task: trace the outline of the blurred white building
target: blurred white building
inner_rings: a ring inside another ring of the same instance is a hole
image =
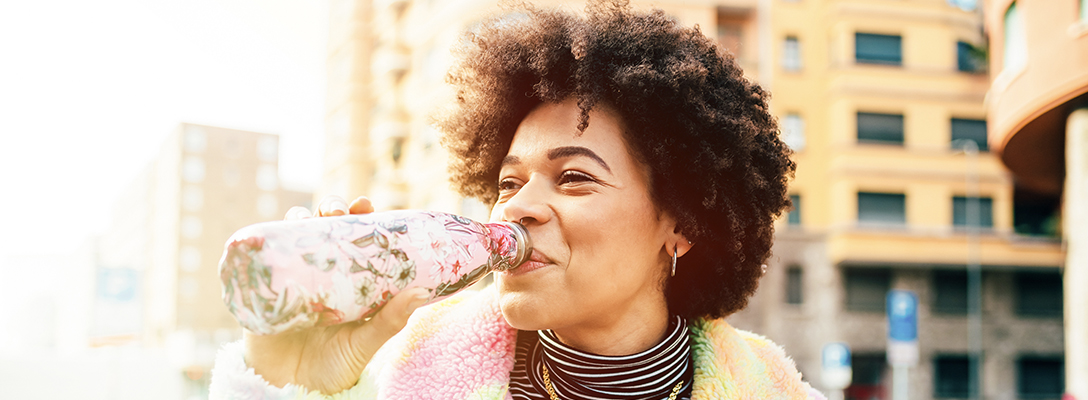
[[[291,205],[309,206],[311,194],[282,188],[278,178],[279,138],[275,135],[183,123],[169,136],[152,163],[129,186],[115,204],[108,232],[87,243],[67,243],[61,226],[53,240],[57,242],[57,254],[2,260],[0,271],[8,275],[2,298],[18,306],[0,308],[0,385],[6,398],[145,399],[151,393],[157,399],[206,399],[210,367],[220,344],[240,337],[239,327],[222,302],[217,267],[227,238],[238,229],[257,222],[280,219]]]
[[[113,226],[101,240],[96,305],[98,311],[93,326],[91,342],[96,345],[111,345],[133,341],[147,348],[162,349],[170,366],[183,382],[185,395],[205,396],[210,368],[220,344],[240,337],[240,329],[222,302],[220,282],[217,271],[224,244],[231,234],[244,226],[259,222],[280,219],[291,205],[308,205],[312,194],[281,188],[278,176],[279,138],[275,135],[182,123],[166,141],[152,165],[133,183],[119,201],[114,211]]]

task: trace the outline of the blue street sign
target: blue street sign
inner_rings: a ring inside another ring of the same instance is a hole
[[[822,352],[822,361],[823,367],[827,369],[836,368],[851,367],[851,357],[849,348],[845,343],[839,342],[833,342],[825,345]]]
[[[912,342],[917,340],[917,297],[913,292],[902,290],[891,290],[887,295],[887,312],[889,324],[889,340],[893,341],[908,342]]]
[[[128,302],[134,299],[139,285],[138,274],[134,269],[124,268],[102,268],[100,267],[97,272],[97,296],[101,299],[118,302]]]
[[[852,379],[852,372],[850,350],[848,346],[844,343],[838,342],[832,342],[824,345],[822,352],[822,361],[821,380],[826,388],[833,390],[842,390],[850,386]]]
[[[973,11],[977,6],[977,0],[945,0],[951,5],[957,7],[965,11]]]

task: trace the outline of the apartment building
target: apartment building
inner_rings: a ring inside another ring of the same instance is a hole
[[[289,206],[309,204],[312,194],[281,188],[278,176],[279,138],[275,135],[192,124],[182,124],[167,139],[155,159],[125,191],[116,204],[110,230],[98,241],[98,288],[127,288],[123,290],[98,290],[98,296],[110,298],[124,295],[127,301],[111,301],[95,315],[91,335],[92,345],[133,343],[165,350],[173,367],[179,370],[178,378],[185,377],[186,398],[206,392],[209,371],[219,344],[240,338],[239,326],[222,302],[218,265],[227,238],[240,228],[258,222],[281,219]]]

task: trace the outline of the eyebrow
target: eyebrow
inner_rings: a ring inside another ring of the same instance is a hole
[[[560,158],[564,158],[578,156],[583,156],[591,159],[598,163],[611,174],[611,170],[607,163],[593,151],[587,148],[578,146],[565,146],[552,149],[548,151],[547,156],[549,160],[554,160]]]
[[[547,156],[549,160],[554,160],[560,158],[579,156],[583,156],[592,159],[600,165],[611,174],[611,169],[605,161],[593,151],[587,148],[578,146],[565,146],[552,149],[548,151]],[[520,164],[521,161],[519,157],[512,155],[505,156],[499,166],[513,165]]]

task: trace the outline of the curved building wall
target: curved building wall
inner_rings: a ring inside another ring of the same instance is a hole
[[[987,2],[985,19],[990,43],[990,69],[994,77],[988,99],[990,140],[1004,162],[1016,175],[1019,183],[1037,191],[1058,194],[1061,190],[1064,165],[1063,157],[1049,156],[1063,153],[1065,120],[1075,100],[1088,91],[1088,22],[1082,20],[1078,0],[1028,1],[995,0]],[[1020,17],[1018,33],[1014,22],[1006,27],[1007,13],[1014,4]],[[1022,46],[1012,42],[1009,50],[1005,44],[1008,39],[1015,40],[1019,34]]]

